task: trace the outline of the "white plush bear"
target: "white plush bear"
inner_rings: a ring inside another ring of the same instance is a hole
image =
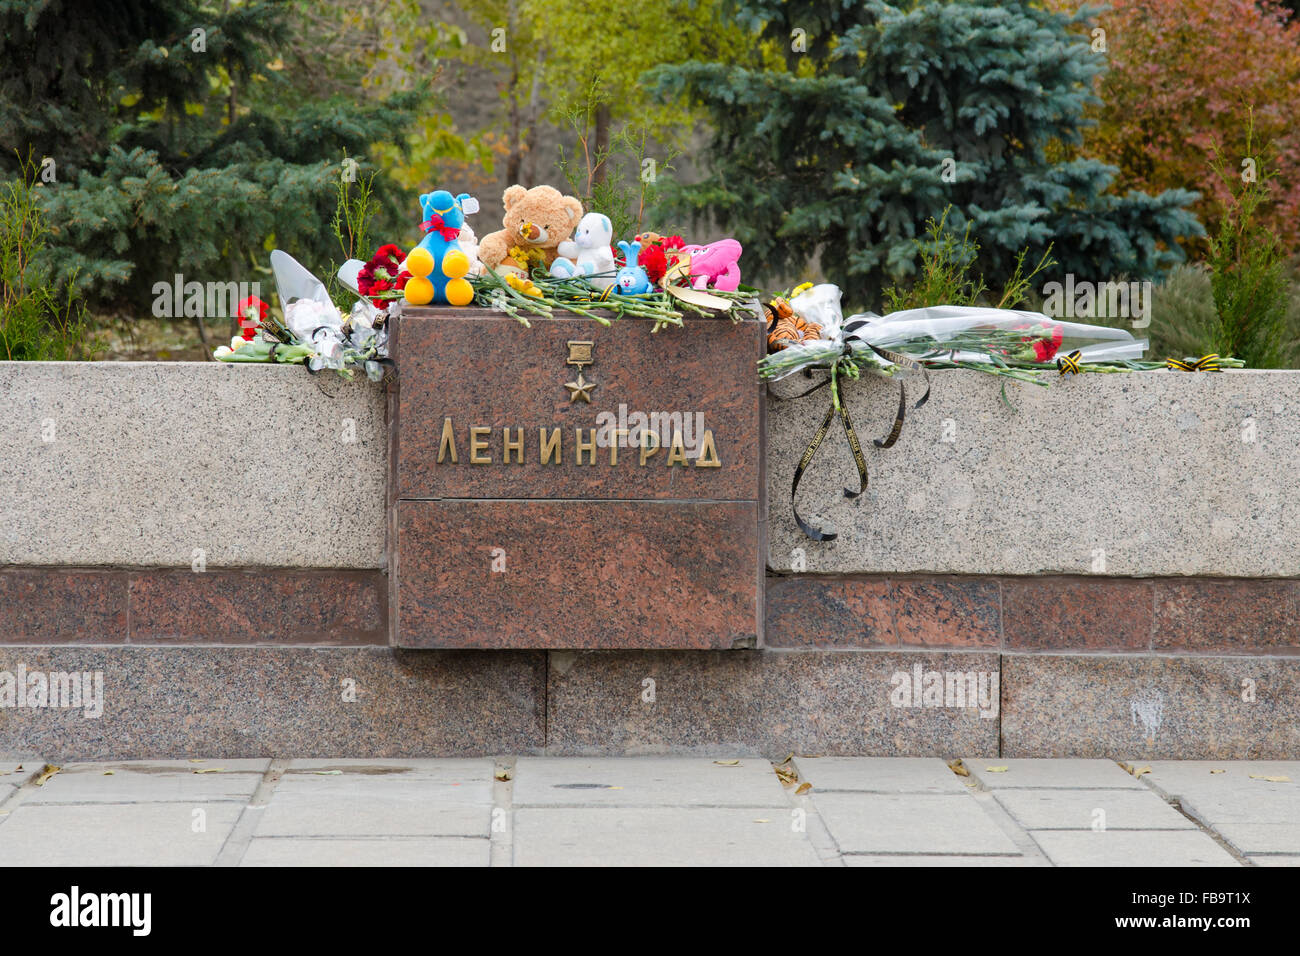
[[[571,240],[566,240],[557,245],[557,257],[550,267],[550,275],[558,277],[589,276],[600,273],[610,273],[610,275],[587,279],[592,285],[603,290],[615,283],[615,261],[611,247],[613,237],[611,221],[606,215],[592,212],[583,216]]]
[[[485,275],[485,269],[478,257],[478,239],[469,224],[465,223],[461,228],[458,238],[460,247],[469,259],[471,264],[468,274],[478,276]]]

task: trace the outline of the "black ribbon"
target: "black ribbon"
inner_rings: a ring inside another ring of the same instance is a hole
[[[908,369],[922,371],[926,384],[925,394],[913,405],[913,410],[921,408],[930,397],[929,373],[922,364],[900,353],[879,348],[862,338],[858,333],[868,323],[863,319],[844,326],[844,342],[842,356],[832,364],[827,380],[792,398],[801,398],[829,384],[832,392],[832,400],[820,425],[802,456],[794,472],[791,489],[791,506],[797,525],[807,536],[816,541],[835,541],[838,534],[815,528],[799,515],[796,502],[797,491],[801,480],[838,414],[859,474],[859,489],[844,488],[844,497],[855,500],[867,489],[869,481],[867,463],[845,403],[840,399],[838,379],[841,361],[847,359],[852,377],[857,377],[857,366],[852,363],[852,342],[860,341],[885,360]],[[901,434],[907,409],[905,385],[899,380],[899,403],[892,428],[884,439],[872,439],[877,448],[891,448]]]
[[[795,469],[791,491],[791,506],[797,525],[807,536],[817,541],[834,541],[837,537],[837,533],[821,531],[804,520],[798,513],[796,501],[797,490],[803,475],[827,434],[834,419],[838,414],[852,452],[859,476],[859,488],[855,491],[849,488],[844,488],[844,496],[851,499],[859,497],[868,485],[868,473],[866,460],[846,407],[839,399],[836,381],[838,362],[831,368],[829,380],[807,391],[805,395],[827,384],[831,385],[834,397],[821,423]]]

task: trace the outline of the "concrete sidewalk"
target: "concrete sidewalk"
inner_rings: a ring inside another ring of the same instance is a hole
[[[1300,762],[1155,762],[1125,766],[1108,760],[965,759],[954,769],[938,758],[794,758],[778,766],[762,759],[521,757],[497,759],[397,760],[179,760],[70,764],[53,773],[42,761],[0,762],[0,859],[11,865],[323,865],[487,865],[1034,866],[1300,866]]]

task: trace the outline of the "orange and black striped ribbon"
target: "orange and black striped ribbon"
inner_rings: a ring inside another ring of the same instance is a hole
[[[1166,367],[1171,369],[1192,372],[1202,371],[1207,372],[1220,372],[1224,369],[1220,363],[1220,356],[1216,353],[1212,353],[1197,359],[1187,358],[1180,360],[1171,358],[1166,360]]]
[[[1064,356],[1058,356],[1057,361],[1057,367],[1061,376],[1080,374],[1081,370],[1080,366],[1081,350],[1075,350]]]

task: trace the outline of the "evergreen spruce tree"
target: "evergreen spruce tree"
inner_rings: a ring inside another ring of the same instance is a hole
[[[330,227],[346,156],[358,157],[357,180],[370,177],[363,157],[373,142],[400,142],[419,94],[405,93],[379,104],[343,96],[311,100],[302,94],[307,78],[285,69],[293,8],[287,0],[246,0],[240,3],[185,0],[0,0],[0,173],[13,177],[28,158],[42,166],[53,275],[64,279],[74,274],[81,289],[140,315],[155,281],[171,281],[174,272],[202,281],[248,279],[253,268],[265,271],[266,245],[273,240],[319,271],[342,258]],[[381,175],[374,184],[395,216],[394,196]]]
[[[743,243],[748,274],[796,273],[819,253],[823,271],[846,292],[846,305],[879,307],[883,289],[914,274],[918,255],[914,239],[951,204],[947,225],[960,236],[969,222],[981,249],[979,266],[994,289],[1014,271],[1017,252],[1028,246],[1032,266],[1051,243],[1057,273],[1073,272],[1080,280],[1103,281],[1119,275],[1148,277],[1182,258],[1176,239],[1204,232],[1186,206],[1197,197],[1186,191],[1108,193],[1115,169],[1076,155],[1085,108],[1105,59],[1075,25],[1082,17],[1051,12],[1038,3],[1001,0],[853,0],[738,0],[736,13],[762,38],[750,64],[694,63],[660,67],[650,78],[664,95],[687,94],[710,110],[716,130],[702,183],[676,189],[669,199],[676,210],[711,216]]]

